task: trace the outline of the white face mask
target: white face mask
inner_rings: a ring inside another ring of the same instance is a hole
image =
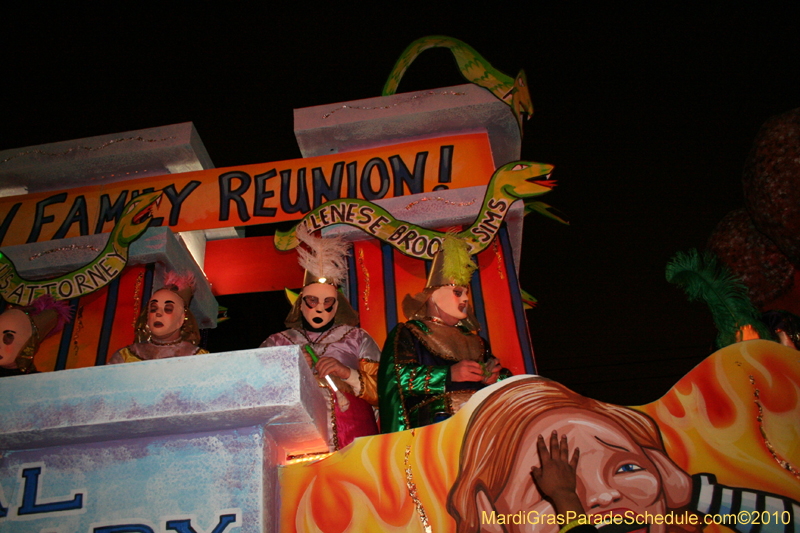
[[[154,294],[148,304],[148,316],[147,323],[153,337],[162,340],[173,340],[173,338],[179,338],[174,334],[180,330],[186,316],[185,311],[185,304],[181,297],[169,290],[165,289],[161,289]]]
[[[313,283],[303,289],[300,296],[301,300],[301,311],[306,321],[315,329],[323,327],[330,323],[335,317],[338,308],[337,289],[330,284]]]
[[[433,292],[429,301],[432,305],[433,309],[428,311],[430,315],[439,317],[447,324],[454,325],[460,321],[467,318],[467,310],[469,302],[469,288],[464,286],[443,286]]]
[[[0,315],[0,346],[0,367],[7,368],[17,368],[16,359],[21,350],[30,338],[32,334],[32,329],[30,321],[27,315],[22,311],[18,309],[10,309]]]

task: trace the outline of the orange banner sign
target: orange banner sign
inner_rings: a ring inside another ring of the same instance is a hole
[[[372,200],[449,188],[460,188],[487,184],[494,170],[488,136],[484,132],[422,140],[348,153],[160,176],[102,185],[94,185],[57,192],[40,193],[0,199],[0,245],[5,246],[108,232],[123,215],[123,208],[130,199],[146,192],[163,190],[166,201],[154,212],[152,225],[167,225],[176,232],[269,223],[299,219],[326,201],[341,198],[360,198]]]

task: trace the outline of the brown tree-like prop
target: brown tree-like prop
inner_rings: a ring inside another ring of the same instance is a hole
[[[771,239],[796,267],[800,268],[800,107],[786,113],[772,117],[765,122],[757,135],[750,153],[746,161],[742,178],[746,205],[754,224],[759,231]]]
[[[789,260],[773,242],[758,231],[746,210],[742,208],[731,212],[717,225],[708,242],[708,248],[716,254],[720,259],[748,288],[751,301],[760,308],[789,292],[792,288],[795,269]]]

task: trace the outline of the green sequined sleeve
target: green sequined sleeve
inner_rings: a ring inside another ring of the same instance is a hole
[[[386,433],[409,429],[408,415],[404,407],[404,397],[419,395],[435,395],[444,393],[449,366],[428,366],[419,364],[413,341],[413,335],[404,324],[399,324],[388,336],[381,357],[378,381],[381,432]]]
[[[420,395],[441,394],[445,392],[445,384],[450,366],[429,366],[420,364],[418,359],[413,340],[413,335],[410,330],[404,327],[398,333],[395,343],[396,350],[395,355],[395,368],[396,380],[404,395]]]

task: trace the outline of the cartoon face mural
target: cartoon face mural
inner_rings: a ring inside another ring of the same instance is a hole
[[[153,337],[158,340],[164,342],[168,342],[180,338],[180,329],[186,317],[186,313],[185,304],[182,298],[175,293],[167,289],[162,289],[155,292],[149,303],[147,324]]]
[[[569,438],[570,449],[581,449],[576,492],[592,521],[611,516],[643,514],[673,516],[673,524],[625,524],[635,533],[729,533],[732,529],[712,522],[744,512],[764,518],[759,502],[770,502],[772,526],[761,531],[798,531],[793,514],[783,509],[800,509],[800,480],[797,414],[800,410],[800,372],[795,351],[770,341],[756,340],[729,346],[713,354],[675,384],[661,399],[640,407],[616,406],[582,396],[555,382],[533,376],[516,376],[478,392],[453,418],[430,426],[356,440],[350,447],[318,463],[292,465],[281,472],[283,531],[295,531],[296,523],[323,530],[430,530],[462,533],[486,531],[553,533],[559,525],[540,522],[513,522],[510,517],[538,510],[539,516],[552,515],[552,506],[541,498],[529,473],[539,463],[535,439],[555,430]],[[377,477],[363,476],[364,472],[382,472]]]
[[[462,286],[444,286],[435,290],[431,295],[428,301],[429,307],[428,311],[429,315],[440,318],[449,325],[455,325],[460,321],[467,318],[467,312],[469,301],[469,288]]]
[[[540,466],[535,440],[540,435],[549,435],[555,430],[568,437],[571,447],[580,449],[580,459],[577,470],[578,480],[577,491],[587,515],[654,515],[663,515],[667,509],[667,493],[673,502],[688,503],[691,495],[691,482],[688,475],[675,466],[662,451],[641,447],[620,424],[605,416],[592,411],[570,408],[560,408],[541,416],[530,426],[520,442],[507,484],[493,504],[482,491],[477,496],[479,512],[511,514],[524,510],[535,510],[541,515],[549,515],[555,512],[550,503],[542,498],[531,479],[530,472],[532,466]],[[650,526],[650,533],[662,533],[667,530],[664,524]],[[559,525],[543,525],[541,532],[558,532]]]
[[[25,345],[32,335],[32,329],[30,320],[22,310],[16,309],[9,309],[0,315],[0,333],[2,337],[0,344],[0,367],[5,368],[17,368],[16,359],[20,351]]]
[[[541,497],[530,476],[531,467],[540,465],[535,443],[539,434],[548,435],[555,430],[568,437],[571,445],[581,449],[577,491],[587,515],[623,515],[627,512],[658,514],[681,507],[690,501],[692,479],[666,456],[657,427],[650,419],[635,411],[585,398],[556,383],[541,379],[530,379],[491,395],[473,414],[466,431],[460,459],[459,474],[448,498],[448,511],[456,520],[458,532],[479,531],[482,513],[512,514],[521,511],[536,510],[542,515],[554,514],[552,506]],[[518,423],[508,424],[508,412],[518,413]],[[651,533],[663,533],[666,529],[664,525],[651,527]],[[559,526],[554,524],[541,531],[557,533]],[[481,457],[493,457],[493,461],[480,461]]]
[[[304,288],[301,294],[301,312],[308,323],[315,328],[319,328],[324,327],[330,323],[336,315],[338,305],[336,288],[331,285],[322,283],[312,283]]]

